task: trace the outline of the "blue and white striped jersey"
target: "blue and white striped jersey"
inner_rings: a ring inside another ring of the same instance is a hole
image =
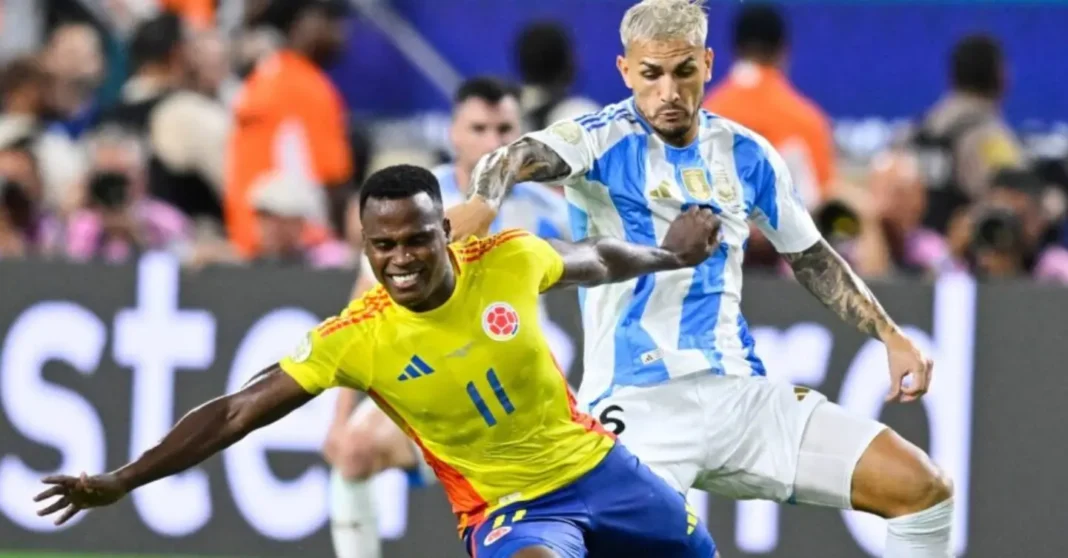
[[[719,249],[698,268],[661,273],[622,283],[583,290],[579,294],[585,332],[584,379],[579,396],[583,402],[596,402],[617,387],[658,384],[670,379],[703,372],[725,375],[765,375],[764,366],[754,352],[754,343],[740,309],[743,259],[749,233],[749,221],[754,222],[780,252],[798,252],[813,246],[821,237],[792,183],[784,161],[764,138],[736,123],[704,111],[699,115],[700,133],[691,145],[680,149],[661,141],[628,100],[573,120],[564,120],[528,136],[555,150],[573,170],[565,183],[573,239],[605,235],[644,245],[659,245],[673,219],[694,203],[712,208],[722,220]]]
[[[528,182],[515,185],[501,206],[497,218],[491,226],[490,233],[495,233],[511,228],[518,228],[526,230],[544,239],[554,239],[567,240],[571,237],[568,225],[568,205],[566,199],[547,186],[541,184]],[[432,171],[439,181],[444,207],[448,208],[463,202],[465,197],[456,180],[455,166],[450,164],[437,166]]]

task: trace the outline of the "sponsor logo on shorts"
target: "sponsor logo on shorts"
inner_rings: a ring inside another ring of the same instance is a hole
[[[508,526],[504,526],[493,530],[488,534],[484,540],[484,546],[488,546],[493,544],[511,532],[512,527]]]
[[[520,325],[518,313],[509,304],[502,302],[496,302],[490,304],[485,310],[482,317],[482,321],[483,329],[490,338],[496,341],[507,341],[515,337],[519,330]]]

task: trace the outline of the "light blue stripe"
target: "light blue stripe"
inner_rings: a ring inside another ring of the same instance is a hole
[[[587,213],[572,203],[567,203],[572,240],[576,242],[583,240],[588,237],[589,225],[589,217]],[[585,312],[586,288],[578,288],[578,294],[580,311]]]
[[[751,335],[745,317],[739,313],[738,319],[739,339],[746,354],[746,359],[750,365],[753,376],[766,376],[766,370],[761,359],[755,354],[755,342]]]
[[[741,134],[735,134],[733,146],[733,152],[737,174],[741,180],[745,189],[746,199],[753,199],[751,207],[761,212],[767,218],[769,225],[776,230],[779,222],[778,205],[776,194],[776,175],[765,152],[753,139]]]
[[[718,322],[724,285],[724,272],[729,252],[729,245],[722,242],[713,255],[694,269],[691,286],[683,300],[679,336],[679,349],[700,350],[708,360],[712,371],[723,375],[722,354],[715,345],[715,332]]]
[[[569,202],[567,205],[571,233],[573,241],[578,242],[588,237],[589,225],[589,217],[587,213],[574,204]]]
[[[590,122],[586,126],[587,131],[592,131],[608,125],[615,121],[620,119],[629,114],[629,108],[625,106],[616,109],[609,114],[604,114],[603,117],[594,122]]]
[[[608,187],[610,197],[624,225],[626,241],[647,246],[657,246],[652,215],[645,198],[646,172],[645,164],[648,147],[648,136],[635,134],[625,137],[603,154],[592,166],[586,177],[588,181],[601,183]],[[614,385],[645,385],[663,382],[670,378],[662,359],[643,366],[641,356],[658,348],[640,323],[656,282],[655,275],[646,275],[637,280],[632,300],[621,316],[614,333],[615,353]]]
[[[415,367],[410,364],[405,367],[405,371],[410,378],[416,378],[421,377],[421,374],[417,371]]]
[[[499,380],[494,370],[490,369],[487,374],[487,378],[490,385],[503,408],[509,414],[513,413],[516,410]]]

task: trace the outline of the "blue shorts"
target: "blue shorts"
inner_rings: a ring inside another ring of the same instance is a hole
[[[509,505],[489,515],[484,521],[465,530],[463,536],[465,546],[472,558],[507,558],[523,548],[533,546],[549,547],[563,558],[603,557],[713,558],[716,546],[707,530],[681,495],[643,464],[622,445],[617,443],[600,464],[574,483],[537,499]]]

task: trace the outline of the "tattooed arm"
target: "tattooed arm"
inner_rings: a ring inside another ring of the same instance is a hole
[[[557,152],[545,144],[530,137],[524,137],[503,148],[497,150],[483,158],[472,173],[472,187],[469,191],[469,200],[477,196],[494,208],[498,208],[511,187],[520,182],[530,181],[541,182],[564,178],[571,174],[571,168]]]
[[[549,181],[569,177],[573,169],[556,151],[544,143],[528,136],[520,139],[483,157],[473,170],[467,201],[452,207],[445,213],[451,225],[451,235],[453,239],[462,240],[472,235],[483,236],[487,233],[511,187],[520,182],[529,181]]]
[[[932,376],[933,362],[892,320],[862,280],[852,272],[848,264],[821,238],[814,246],[800,252],[783,254],[791,266],[798,281],[826,306],[844,320],[863,332],[882,341],[887,349],[890,378],[890,391],[886,400],[915,401],[928,391]]]
[[[823,304],[845,321],[868,335],[885,341],[900,334],[900,329],[889,316],[865,284],[850,268],[843,258],[832,249],[825,240],[821,239],[813,246],[801,252],[782,254],[792,268],[796,279]]]

